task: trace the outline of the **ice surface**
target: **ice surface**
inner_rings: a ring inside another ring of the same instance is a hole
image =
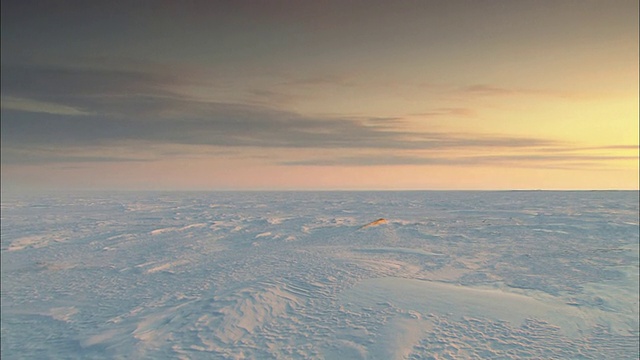
[[[1,358],[128,358],[240,359],[244,358],[361,359],[555,358],[572,359],[638,359],[639,253],[638,192],[324,192],[258,193],[94,193],[2,198],[1,245],[2,259]]]

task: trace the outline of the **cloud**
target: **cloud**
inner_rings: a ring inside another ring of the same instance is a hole
[[[176,84],[186,81],[177,78],[173,75],[156,72],[87,68],[83,67],[77,68],[51,67],[30,65],[20,66],[2,65],[2,94],[7,97],[23,99],[23,101],[40,102],[56,105],[60,107],[69,107],[85,112],[104,114],[121,112],[131,114],[135,111],[143,111],[149,99],[177,96],[170,88]]]
[[[2,145],[22,144],[43,145],[80,145],[101,144],[125,140],[134,140],[164,143],[237,147],[325,148],[346,148],[427,149],[491,147],[517,148],[554,145],[553,141],[545,139],[410,131],[400,126],[401,118],[314,117],[260,105],[205,101],[182,94],[173,89],[180,85],[189,84],[190,79],[180,79],[175,75],[130,71],[93,69],[35,67],[10,67],[3,71],[2,92],[11,98],[19,98],[30,104],[48,104],[57,109],[78,109],[78,113],[71,117],[63,111],[33,112],[14,106],[2,107]],[[437,109],[436,112],[466,114],[468,110],[456,108]]]
[[[357,84],[353,79],[348,76],[342,75],[318,75],[310,76],[289,80],[283,83],[283,85],[304,86],[320,86],[343,87],[353,87],[357,85]]]
[[[155,113],[143,117],[69,116],[5,110],[2,115],[2,141],[4,145],[13,144],[85,145],[123,140],[140,140],[162,143],[226,146],[300,148],[440,149],[489,147],[520,148],[555,145],[554,141],[532,138],[427,132],[415,132],[393,128],[376,120],[370,122],[365,119],[308,117],[289,112],[247,105],[217,103],[175,102],[170,109],[165,109],[166,103],[161,104]]]
[[[206,101],[175,90],[200,80],[167,73],[137,70],[110,70],[87,68],[76,69],[30,66],[3,67],[2,95],[14,103],[3,102],[1,129],[4,162],[47,162],[110,161],[145,161],[135,156],[70,155],[62,151],[36,154],[22,150],[32,148],[64,149],[74,147],[116,147],[125,142],[164,145],[206,146],[224,148],[343,149],[347,155],[355,149],[404,151],[433,151],[446,150],[479,152],[487,148],[511,151],[561,147],[561,143],[553,140],[530,137],[411,130],[406,119],[398,117],[309,116],[269,106],[257,104]],[[288,165],[357,165],[361,166],[399,164],[409,165],[499,163],[509,159],[416,157],[346,157],[282,163]],[[466,108],[435,108],[422,116],[474,116],[473,111]],[[512,162],[534,160],[513,158]],[[18,100],[25,106],[15,106]]]
[[[575,96],[575,94],[572,94],[556,91],[541,89],[513,88],[504,87],[486,84],[476,84],[459,88],[454,92],[466,96],[477,96],[481,97],[490,96],[505,96],[526,95],[545,96],[565,98]]]
[[[374,154],[363,156],[351,156],[294,161],[285,161],[280,163],[281,165],[292,166],[391,166],[418,165],[457,166],[507,166],[523,168],[581,169],[602,166],[602,163],[615,160],[638,160],[633,156],[609,156],[587,155],[549,155],[531,154],[509,155],[463,156],[443,156],[415,155],[403,156]]]
[[[429,118],[434,117],[451,116],[462,117],[474,117],[477,115],[475,110],[469,108],[457,107],[452,107],[448,108],[436,108],[426,112],[418,113],[411,114],[412,116],[425,117]]]
[[[1,102],[1,108],[5,109],[30,112],[34,112],[73,116],[82,115],[89,115],[89,113],[84,112],[75,108],[68,106],[45,102],[34,100],[11,97],[2,97]]]
[[[260,105],[285,105],[293,103],[295,101],[300,99],[300,96],[266,89],[254,89],[247,92],[252,99],[252,103]]]
[[[70,153],[67,151],[56,149],[11,148],[2,148],[2,156],[0,159],[3,165],[23,165],[27,164],[32,165],[36,164],[57,163],[84,163],[107,162],[147,162],[153,160],[148,158],[125,156],[112,156]]]
[[[477,95],[512,95],[518,92],[515,90],[499,87],[489,85],[481,84],[473,85],[461,88],[459,92]]]
[[[3,66],[2,92],[14,95],[25,95],[29,97],[54,97],[69,98],[75,96],[89,97],[97,95],[121,94],[126,90],[126,94],[143,93],[162,94],[161,87],[180,81],[172,75],[136,70],[106,69],[86,67],[65,67],[28,65],[21,66],[15,65]]]
[[[602,146],[580,147],[553,148],[547,149],[543,149],[540,151],[557,152],[569,152],[582,151],[605,150],[635,150],[637,153],[640,149],[640,145],[608,145],[606,146]]]

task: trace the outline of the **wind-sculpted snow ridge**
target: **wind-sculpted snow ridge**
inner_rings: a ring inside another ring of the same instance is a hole
[[[639,230],[637,192],[342,192],[336,193],[156,193],[103,194],[2,200],[2,279],[1,358],[130,359],[475,359],[483,358],[638,359]]]

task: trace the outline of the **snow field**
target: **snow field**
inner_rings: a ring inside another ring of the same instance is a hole
[[[310,193],[152,193],[78,194],[2,199],[2,282],[1,353],[3,358],[48,358],[321,359],[411,359],[510,358],[638,359],[638,192],[364,192]],[[362,227],[383,217],[385,221]]]

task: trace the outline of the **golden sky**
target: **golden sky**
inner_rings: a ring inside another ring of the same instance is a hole
[[[222,190],[389,189],[638,189],[638,2],[630,0],[598,1],[268,1],[216,1],[56,2],[7,0],[2,2],[2,184],[3,190],[91,189]]]

